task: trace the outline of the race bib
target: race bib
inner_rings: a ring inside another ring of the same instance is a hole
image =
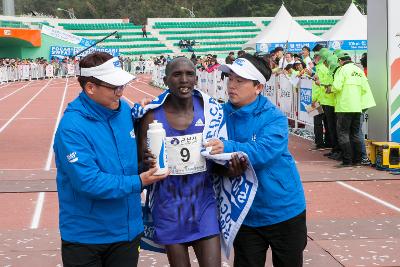
[[[206,171],[206,159],[200,154],[202,147],[202,133],[196,133],[198,134],[184,135],[185,136],[166,137],[166,147],[168,158],[168,165],[172,175],[185,175],[197,173],[201,172]]]

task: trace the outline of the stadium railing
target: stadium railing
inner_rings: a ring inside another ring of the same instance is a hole
[[[299,124],[307,125],[313,128],[313,117],[309,116],[305,108],[306,104],[311,104],[311,92],[312,80],[303,77],[300,81],[300,86],[294,87],[287,76],[282,74],[277,76],[273,75],[267,83],[262,93],[264,96],[268,97],[270,101],[280,108],[280,109],[288,118],[294,122],[294,127],[297,128]],[[221,102],[225,102],[228,100],[227,87],[227,83],[228,79],[221,79],[221,72],[217,70],[210,73],[197,70],[198,81],[197,85],[197,89],[201,90]],[[152,76],[153,85],[161,88],[166,89],[163,79],[165,75],[165,66],[155,66]]]
[[[0,84],[9,83],[9,82],[26,81],[36,80],[50,78],[54,78],[73,77],[79,75],[79,69],[78,64],[69,63],[67,64],[61,64],[57,66],[50,64],[38,64],[34,63],[32,64],[22,64],[15,66],[7,65],[9,66],[0,66]],[[152,73],[154,67],[154,63],[149,60],[139,62],[141,61],[132,61],[131,63],[130,72],[134,74],[141,73]],[[125,64],[123,69],[128,70],[128,66]]]

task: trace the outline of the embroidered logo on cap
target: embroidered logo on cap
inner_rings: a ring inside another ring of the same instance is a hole
[[[244,66],[243,65],[245,61],[242,59],[237,59],[233,62],[236,64],[240,66]]]
[[[116,61],[114,61],[113,64],[115,67],[121,67],[120,61],[118,60]]]

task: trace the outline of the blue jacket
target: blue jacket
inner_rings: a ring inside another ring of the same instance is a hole
[[[242,151],[246,153],[256,173],[259,183],[257,192],[253,203],[243,223],[244,224],[253,227],[267,226],[291,219],[305,210],[305,201],[303,189],[295,163],[288,149],[288,122],[286,116],[264,96],[259,96],[255,101],[245,106],[237,109],[229,102],[223,106],[227,121],[228,139],[224,141],[224,152],[229,152]]]
[[[90,99],[83,91],[74,101],[69,104],[60,123],[55,136],[54,147],[57,170],[57,182],[59,202],[59,224],[62,240],[87,244],[101,244],[132,240],[143,231],[140,194],[141,190],[141,181],[138,174],[136,141],[131,116],[130,108],[127,103],[120,101],[120,108],[116,111],[106,108]]]

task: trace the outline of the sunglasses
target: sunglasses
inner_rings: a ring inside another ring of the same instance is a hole
[[[105,87],[114,91],[114,94],[120,93],[125,89],[126,85],[116,86],[111,86],[108,84],[104,84],[102,83],[97,85]]]

